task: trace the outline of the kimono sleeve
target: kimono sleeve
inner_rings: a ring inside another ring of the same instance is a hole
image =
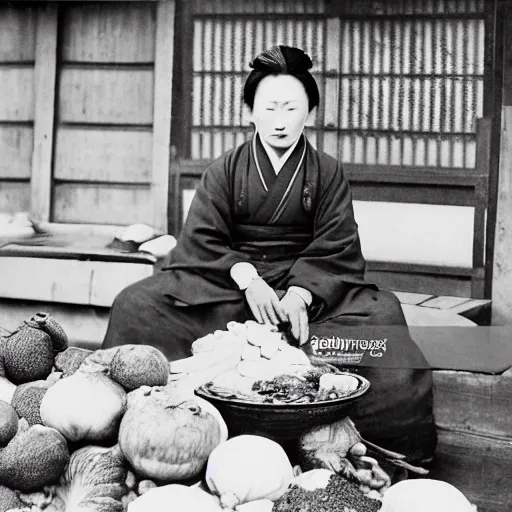
[[[193,199],[184,225],[176,246],[170,254],[170,263],[164,268],[178,270],[185,270],[197,274],[210,283],[218,287],[226,289],[233,289],[235,284],[229,273],[230,268],[237,262],[247,261],[247,256],[231,248],[233,219],[229,181],[229,173],[224,160],[215,163],[205,171]]]
[[[332,177],[320,190],[317,208],[314,221],[314,233],[313,240],[301,254],[290,269],[288,286],[297,285],[307,289],[323,302],[324,306],[329,310],[338,304],[343,298],[347,289],[347,284],[365,284],[364,277],[366,263],[362,254],[357,224],[354,217],[351,190],[339,163],[332,173]]]

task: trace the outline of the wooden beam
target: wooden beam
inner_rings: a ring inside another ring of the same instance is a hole
[[[43,221],[50,220],[51,199],[52,161],[54,114],[56,75],[57,43],[57,22],[58,8],[56,4],[49,4],[39,9],[38,13],[36,42],[35,82],[34,148],[32,163],[31,190],[31,209],[33,218]]]
[[[168,204],[169,182],[171,118],[173,71],[174,36],[175,6],[175,0],[162,0],[158,3],[157,11],[156,50],[155,65],[153,134],[152,169],[152,189],[153,225],[156,229],[167,232],[168,226]]]
[[[333,77],[326,77],[324,81],[325,87],[323,94],[323,112],[318,113],[323,117],[321,125],[335,127],[339,125],[340,109],[340,79],[337,72]],[[341,22],[340,18],[331,18],[326,20],[326,44],[327,46],[325,54],[324,72],[335,72],[341,68],[340,58],[341,36]],[[333,133],[323,129],[321,138],[323,150],[337,158],[340,152],[340,138],[337,133]]]
[[[476,201],[475,202],[473,250],[473,268],[482,268],[485,264],[485,246],[486,236],[485,232],[486,224],[486,212],[488,208],[488,190],[487,179],[483,178],[480,186],[475,188]],[[490,150],[492,120],[488,118],[482,118],[477,120],[476,134],[476,167],[480,173],[489,176]],[[476,288],[474,298],[483,298],[483,289],[477,294]]]
[[[495,239],[495,230],[497,209],[498,179],[500,160],[501,115],[504,93],[504,76],[510,73],[509,66],[504,66],[505,45],[504,47],[505,37],[510,37],[510,28],[506,28],[507,20],[507,6],[505,0],[487,0],[486,11],[486,35],[490,30],[494,31],[493,41],[495,45],[492,49],[486,45],[487,53],[492,52],[492,66],[488,64],[484,70],[484,76],[489,72],[493,74],[492,84],[484,84],[484,90],[490,87],[494,93],[486,98],[491,101],[491,105],[487,106],[484,99],[484,116],[492,119],[491,138],[491,148],[489,160],[489,169],[487,199],[488,206],[486,214],[485,239],[485,265],[484,288],[483,297],[492,298],[493,267]],[[491,59],[486,57],[486,64]]]
[[[504,106],[502,113],[502,133],[497,204],[497,218],[495,228],[495,247],[493,267],[492,298],[493,303],[492,310],[492,325],[507,325],[512,324],[512,296],[510,292],[512,288],[512,261],[510,257],[512,253],[512,217],[510,213],[512,205],[512,106]]]

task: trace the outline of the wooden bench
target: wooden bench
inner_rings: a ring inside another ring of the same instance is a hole
[[[47,311],[57,318],[67,333],[72,344],[97,349],[101,343],[107,326],[110,307],[116,295],[129,284],[149,276],[153,273],[157,260],[154,256],[143,253],[125,253],[105,248],[113,238],[115,229],[106,232],[92,231],[77,227],[54,236],[55,245],[24,245],[22,240],[0,247],[0,326],[7,330],[12,330],[22,321],[38,311]]]

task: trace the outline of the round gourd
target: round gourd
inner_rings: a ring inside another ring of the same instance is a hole
[[[267,498],[273,501],[279,499],[286,491],[294,476],[291,464],[283,448],[275,442],[263,437],[252,435],[241,435],[232,438],[216,447],[209,457],[206,472],[206,482],[211,492],[220,497],[221,505],[225,508],[234,508],[241,504],[261,499]]]
[[[125,410],[127,398],[124,389],[105,375],[101,373],[85,373],[77,372],[72,375],[58,381],[47,390],[41,402],[40,409],[41,419],[45,425],[56,429],[70,441],[77,441],[81,440],[98,441],[109,440],[117,435],[120,419]]]
[[[401,481],[391,486],[384,494],[382,501],[382,507],[380,512],[409,512],[414,509],[415,512],[474,512],[476,509],[457,488],[446,482],[430,479],[414,479]]]
[[[165,483],[192,479],[198,475],[204,467],[212,450],[227,437],[227,428],[218,411],[210,404],[201,398],[193,396],[176,396],[162,388],[147,388],[133,391],[129,396],[129,407],[121,422],[119,436],[119,442],[122,452],[140,478],[146,478]]]
[[[128,505],[127,512],[167,512],[171,510],[174,512],[222,512],[222,510],[213,496],[200,489],[177,484],[172,484],[152,489],[136,499]]]

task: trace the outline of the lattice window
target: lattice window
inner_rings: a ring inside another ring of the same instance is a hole
[[[208,2],[196,0],[193,12],[193,82],[192,123],[190,136],[191,158],[214,158],[245,140],[252,130],[243,113],[241,97],[243,82],[249,70],[248,64],[260,51],[275,44],[286,44],[302,47],[312,58],[315,66],[313,71],[319,85],[322,99],[315,126],[308,129],[308,135],[314,145],[338,157],[344,162],[383,165],[403,165],[449,167],[473,167],[475,159],[475,119],[482,116],[483,105],[484,51],[484,0],[389,0],[372,2],[308,0],[239,2],[235,0],[219,0]]]
[[[343,161],[352,163],[449,167],[473,167],[475,160],[475,120],[483,114],[484,46],[484,1],[450,0],[397,1],[389,0],[374,2],[338,2],[331,15],[337,14],[340,18],[338,33],[330,34],[333,41],[339,38],[339,60],[337,70],[329,69],[327,74],[336,84],[329,90],[337,92],[335,108],[325,110],[328,116],[324,119],[328,131],[325,138],[325,151],[340,155]],[[332,103],[334,98],[325,98]]]
[[[252,130],[248,121],[244,119],[241,96],[244,80],[248,73],[250,61],[264,49],[277,44],[285,44],[304,48],[310,55],[315,65],[314,71],[317,75],[322,73],[325,50],[325,18],[323,1],[290,1],[274,2],[258,0],[254,2],[240,2],[233,0],[224,0],[215,2],[196,2],[194,17],[193,92],[191,146],[191,158],[210,158],[215,157],[245,140]]]

